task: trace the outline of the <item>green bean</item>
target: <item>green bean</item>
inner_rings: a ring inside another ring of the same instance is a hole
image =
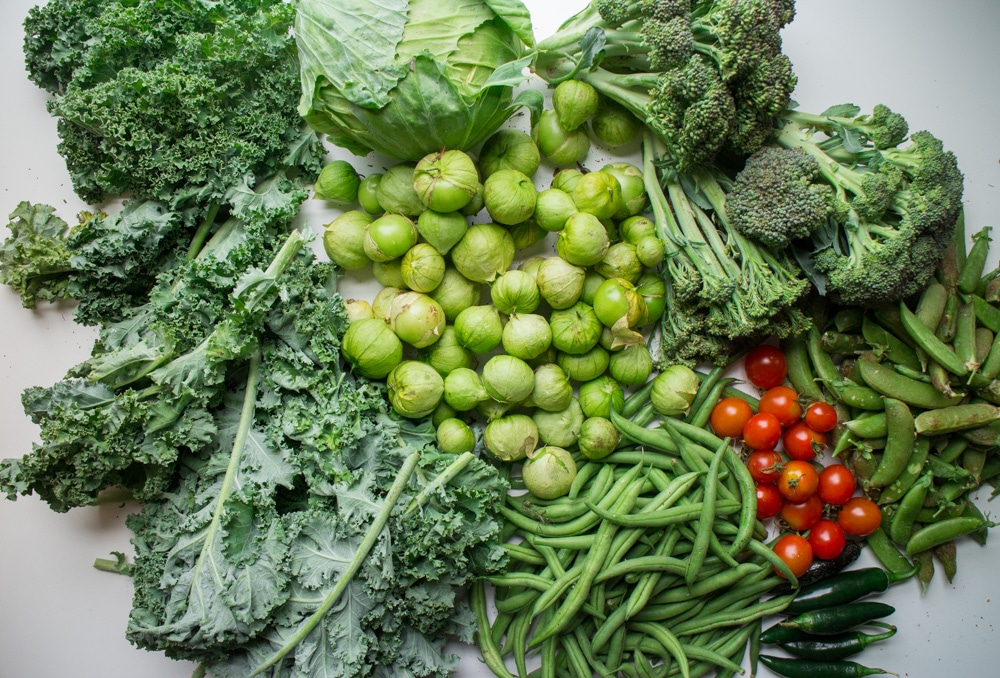
[[[493,642],[487,610],[485,587],[485,581],[480,579],[473,582],[470,588],[469,603],[476,617],[477,627],[476,634],[477,644],[484,661],[493,673],[500,678],[515,678],[506,667],[498,648]]]
[[[949,296],[949,291],[943,284],[936,282],[931,282],[923,291],[917,304],[915,314],[923,326],[929,330],[934,331],[938,326],[944,313],[946,303]]]
[[[625,400],[621,412],[624,417],[630,419],[643,407],[649,403],[654,384],[654,380],[649,380],[644,384],[629,395]]]
[[[688,657],[701,660],[726,670],[741,673],[743,672],[741,666],[722,654],[702,646],[681,643],[682,648]]]
[[[505,543],[503,546],[511,560],[530,565],[545,565],[545,560],[534,549],[526,547],[522,544]]]
[[[552,579],[528,573],[506,573],[508,574],[494,575],[485,578],[497,588],[506,588],[510,587],[529,588],[545,592],[553,585]]]
[[[573,535],[562,537],[554,537],[538,536],[534,538],[534,543],[558,549],[585,550],[592,548],[595,536],[594,534],[587,534],[583,535]]]
[[[731,378],[727,378],[721,380],[715,384],[712,390],[697,411],[693,411],[693,415],[686,419],[694,426],[703,427],[708,423],[713,409],[720,399],[725,390],[735,379]]]
[[[665,452],[675,453],[679,451],[670,436],[661,430],[653,430],[640,426],[618,414],[613,409],[610,413],[610,419],[622,435],[641,445]]]
[[[695,413],[701,408],[704,403],[710,400],[710,394],[720,380],[725,371],[725,366],[716,366],[706,375],[700,379],[700,383],[694,398],[690,403],[688,411],[684,417],[685,420],[690,421]]]
[[[861,438],[879,438],[887,436],[887,422],[886,413],[884,412],[866,413],[859,418],[850,420],[845,423],[846,428],[855,435]]]
[[[588,664],[594,671],[600,675],[611,675],[612,671],[607,664],[599,660],[586,633],[581,625],[577,625],[573,631],[573,636]]]
[[[666,592],[657,598],[658,603],[680,602],[687,597],[693,597],[704,596],[740,582],[746,577],[758,573],[763,569],[761,565],[754,563],[742,563],[734,568],[730,568],[696,582],[684,588],[678,588]]]
[[[972,293],[976,288],[982,276],[986,260],[989,253],[991,239],[989,235],[990,227],[988,226],[972,235],[973,243],[966,256],[966,260],[960,271],[958,282],[958,289],[965,293]]]
[[[755,554],[761,557],[770,564],[782,576],[786,579],[793,588],[798,586],[797,578],[789,567],[770,547],[755,539],[750,541],[749,546],[750,550]]]
[[[929,473],[922,476],[901,499],[895,512],[889,524],[889,537],[896,543],[905,544],[912,534],[913,525],[921,509],[928,492],[932,485],[933,476]]]
[[[593,672],[589,666],[583,653],[575,639],[572,635],[567,634],[559,637],[559,641],[564,649],[570,671],[578,678],[592,678]]]
[[[867,483],[873,488],[882,488],[894,481],[905,469],[912,455],[915,438],[914,418],[908,406],[902,401],[888,397],[884,399],[887,425],[887,443],[880,462],[875,472]]]
[[[719,470],[730,443],[726,439],[719,446],[710,465],[704,485],[704,497],[698,521],[699,527],[693,544],[692,551],[688,557],[685,581],[690,586],[694,583],[708,553],[713,526],[717,513],[721,515],[721,505],[716,505],[719,481]]]
[[[904,326],[913,340],[927,353],[929,357],[952,373],[959,376],[965,376],[969,373],[969,369],[955,352],[941,340],[936,337],[933,331],[927,328],[914,313],[909,310],[904,302],[900,302],[900,316]]]
[[[1000,309],[994,306],[977,295],[969,295],[969,299],[973,306],[978,322],[995,333],[1000,332]]]
[[[603,510],[591,503],[591,509],[604,520],[622,527],[633,528],[657,528],[697,520],[701,524],[700,517],[704,511],[704,507],[707,501],[703,501],[647,513],[618,514]],[[722,516],[738,513],[742,507],[741,502],[727,501],[721,501],[711,504],[715,514]]]
[[[893,363],[917,370],[921,369],[921,364],[916,352],[900,339],[866,315],[862,327],[863,335],[875,354]]]
[[[1000,407],[985,403],[972,403],[955,405],[919,413],[914,420],[915,429],[918,433],[931,435],[946,434],[978,427],[994,421],[1000,421]]]
[[[913,534],[906,543],[905,551],[907,555],[914,555],[928,550],[945,542],[979,530],[985,527],[992,527],[996,525],[987,520],[976,517],[968,517],[964,516],[940,521],[924,526]]]
[[[578,464],[577,472],[572,481],[568,492],[566,496],[569,499],[575,499],[588,483],[606,469],[606,466],[589,463]]]
[[[915,441],[912,454],[906,467],[897,479],[883,489],[877,500],[880,505],[891,504],[902,498],[921,474],[924,468],[930,449],[930,441],[928,437],[918,435]]]
[[[781,341],[781,349],[785,356],[788,370],[787,377],[795,391],[810,401],[821,401],[825,399],[823,392],[817,383],[808,354],[805,341],[796,337],[790,337]]]
[[[950,397],[944,396],[931,385],[910,379],[902,375],[890,368],[863,357],[859,362],[864,380],[871,388],[886,396],[892,397],[911,405],[929,409],[939,408],[957,404],[962,399],[958,396]]]
[[[685,678],[690,678],[690,673],[688,669],[688,658],[676,635],[667,630],[664,626],[645,622],[638,622],[634,624],[635,630],[651,637],[661,644],[673,655],[676,660],[682,676]]]
[[[527,667],[525,646],[531,627],[533,618],[530,612],[525,611],[515,616],[511,624],[507,644],[511,646],[518,675],[523,677],[527,675]]]
[[[677,458],[653,451],[639,450],[624,450],[614,452],[610,455],[594,462],[596,463],[610,465],[632,466],[638,464],[643,464],[647,466],[667,471],[673,471],[682,472],[686,470]],[[616,413],[612,412],[613,418]]]
[[[779,613],[791,602],[795,594],[791,593],[783,596],[779,596],[734,613],[724,612],[702,616],[697,619],[679,624],[672,629],[677,636],[691,635],[705,631],[730,626],[742,626],[767,616]]]

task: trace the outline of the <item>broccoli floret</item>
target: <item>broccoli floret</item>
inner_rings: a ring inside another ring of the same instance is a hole
[[[538,44],[533,69],[551,84],[573,77],[581,79],[655,129],[667,147],[667,160],[683,172],[712,161],[722,148],[747,156],[761,146],[772,131],[774,117],[787,107],[796,82],[789,60],[782,55],[780,31],[795,12],[792,0],[593,0],[592,4],[566,22],[556,34]],[[594,59],[593,46],[600,44],[601,59]]]
[[[736,177],[733,189],[728,196],[726,205],[733,227],[743,235],[775,250],[783,250],[795,239],[808,237],[825,223],[832,209],[831,205],[832,191],[828,185],[816,183],[821,171],[816,160],[799,149],[786,149],[774,147],[764,147],[748,159],[744,168]]]
[[[910,144],[899,148],[907,130],[905,120],[882,105],[871,116],[857,116],[856,106],[839,106],[819,115],[791,111],[784,114],[776,139],[778,146],[808,155],[816,164],[807,169],[799,162],[792,162],[793,153],[772,154],[773,159],[789,159],[783,171],[808,183],[823,183],[832,193],[830,220],[813,232],[808,248],[799,241],[793,244],[799,257],[810,261],[816,287],[841,303],[870,307],[896,302],[920,290],[930,280],[952,238],[961,210],[963,179],[954,154],[945,150],[941,141],[925,130],[912,135]],[[733,221],[743,226],[742,213],[755,215],[770,209],[767,196],[755,201],[748,191],[731,206],[741,218]],[[756,222],[757,231],[764,230],[763,222]],[[891,140],[898,145],[884,147]]]

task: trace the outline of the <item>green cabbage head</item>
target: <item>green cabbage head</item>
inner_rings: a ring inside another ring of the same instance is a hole
[[[513,101],[510,84],[491,77],[499,67],[519,61],[526,46],[534,45],[529,13],[520,0],[300,0],[295,28],[303,86],[299,112],[317,132],[325,133],[331,142],[362,156],[374,151],[400,159],[415,160],[443,148],[466,150],[487,139],[524,101]]]

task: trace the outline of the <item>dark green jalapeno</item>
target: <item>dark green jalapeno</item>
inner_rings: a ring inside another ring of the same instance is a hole
[[[855,602],[841,605],[835,605],[809,611],[788,620],[779,623],[780,625],[799,629],[808,633],[819,635],[837,634],[847,631],[876,619],[888,616],[894,613],[895,609],[891,606],[881,602]]]
[[[888,629],[882,633],[872,634],[856,631],[837,635],[791,641],[779,644],[784,650],[798,658],[818,661],[838,661],[858,654],[866,647],[871,644],[892,637],[896,632],[896,627],[886,624],[878,624]]]
[[[797,615],[814,610],[853,602],[867,595],[884,592],[893,584],[909,579],[916,572],[915,568],[904,574],[893,573],[878,567],[871,567],[842,572],[810,585],[803,587],[793,601],[785,610],[785,614]]]
[[[888,674],[888,672],[882,669],[867,667],[851,661],[813,661],[801,659],[791,659],[766,655],[760,655],[760,662],[776,673],[787,678],[855,678],[866,676]]]

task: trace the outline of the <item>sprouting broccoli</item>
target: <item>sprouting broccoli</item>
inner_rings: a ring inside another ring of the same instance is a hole
[[[702,168],[683,178],[671,171],[659,171],[665,146],[648,130],[644,138],[643,164],[644,180],[655,224],[667,251],[664,269],[667,303],[672,312],[665,316],[660,328],[661,363],[709,361],[724,364],[747,343],[769,335],[801,331],[809,322],[796,306],[809,289],[809,281],[802,275],[796,262],[786,253],[774,253],[746,238],[733,228],[726,204],[733,187],[729,179],[714,169]]]
[[[710,162],[723,149],[744,157],[757,149],[772,132],[774,117],[787,107],[796,80],[789,61],[781,52],[780,30],[794,16],[793,0],[593,0],[589,6],[565,23],[555,35],[539,43],[534,64],[536,73],[552,84],[574,76],[592,85],[598,92],[619,103],[652,128],[666,145],[668,159],[682,172]]]
[[[963,177],[954,154],[944,149],[941,141],[925,130],[911,135],[909,144],[902,146],[908,128],[905,119],[882,104],[870,116],[857,116],[858,108],[845,104],[818,115],[787,111],[781,116],[775,138],[776,148],[765,148],[749,160],[742,174],[738,175],[728,203],[733,225],[743,234],[775,249],[791,243],[794,253],[819,290],[841,303],[868,307],[896,302],[921,290],[933,274],[950,242],[961,209]]]

